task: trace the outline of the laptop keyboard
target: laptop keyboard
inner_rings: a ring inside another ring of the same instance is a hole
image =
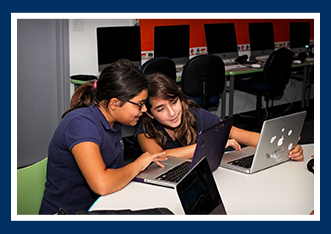
[[[254,156],[255,155],[251,155],[246,157],[245,157],[232,161],[228,162],[228,164],[230,164],[246,168],[250,168],[252,164]]]
[[[163,180],[171,182],[175,182],[175,183],[179,181],[183,176],[187,174],[189,170],[191,162],[190,161],[186,161],[181,164],[168,171],[156,178],[157,179]]]

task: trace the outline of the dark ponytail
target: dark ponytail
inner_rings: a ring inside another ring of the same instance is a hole
[[[139,68],[132,64],[129,60],[125,59],[120,59],[103,69],[98,80],[95,89],[94,85],[94,81],[88,82],[82,85],[77,89],[72,97],[70,105],[70,109],[65,112],[62,116],[62,118],[68,113],[73,110],[82,107],[87,107],[93,102],[98,106],[103,104],[106,108],[112,98],[116,98],[120,100],[122,105],[127,101],[133,98],[139,94],[143,90],[148,88],[148,82],[145,76],[140,72]]]
[[[71,99],[70,106],[70,108],[66,111],[63,113],[62,118],[68,113],[73,110],[82,107],[88,107],[95,99],[95,90],[93,84],[94,81],[89,81],[91,82],[87,82],[79,86],[75,91]]]

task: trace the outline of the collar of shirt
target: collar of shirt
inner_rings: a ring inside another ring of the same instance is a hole
[[[105,117],[101,111],[98,107],[98,106],[93,103],[89,106],[89,108],[91,111],[91,112],[95,114],[106,130],[111,130],[109,131],[117,132],[121,131],[122,124],[117,122],[115,122],[113,127],[111,127],[110,123],[107,121]]]

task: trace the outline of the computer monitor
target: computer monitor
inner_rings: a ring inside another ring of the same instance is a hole
[[[204,24],[205,35],[208,53],[211,54],[215,54],[219,56],[223,59],[227,59],[236,58],[238,57],[238,52],[236,35],[235,31],[235,27],[233,23],[222,23],[218,24]]]
[[[120,59],[125,58],[129,60],[133,63],[138,67],[142,66],[141,65],[141,47],[140,26],[121,26],[117,27],[97,27],[97,44],[98,62],[98,66],[99,72],[108,65]]]
[[[273,23],[269,22],[257,23],[258,22],[254,23],[249,23],[249,36],[250,42],[251,58],[249,59],[253,60],[257,58],[255,57],[262,56],[267,56],[271,54],[275,49],[274,40]]]
[[[154,57],[167,57],[173,60],[177,64],[181,64],[186,63],[189,59],[190,34],[190,30],[189,25],[171,25],[167,26],[154,26]]]
[[[290,22],[289,28],[290,38],[290,49],[295,53],[306,52],[309,47],[310,41],[310,26],[309,22]]]

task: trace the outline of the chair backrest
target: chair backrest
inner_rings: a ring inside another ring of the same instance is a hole
[[[143,74],[149,75],[155,73],[160,73],[164,74],[176,82],[176,66],[174,61],[169,58],[165,57],[157,57],[147,61],[141,66],[141,70]]]
[[[30,166],[17,170],[17,215],[24,214],[38,214],[43,196],[43,193],[45,188],[46,176],[47,158],[46,158]]]
[[[211,96],[219,95],[219,96],[223,93],[225,85],[225,70],[224,63],[222,59],[216,55],[208,54],[210,55],[200,55],[192,58],[185,64],[182,75],[181,79],[181,83],[182,91],[188,96],[199,96],[207,102]]]
[[[277,50],[276,50],[269,56],[264,68],[264,78],[267,83],[282,84],[284,85],[284,89],[287,84],[288,84],[291,72],[292,60],[293,52],[288,49],[283,47]]]

